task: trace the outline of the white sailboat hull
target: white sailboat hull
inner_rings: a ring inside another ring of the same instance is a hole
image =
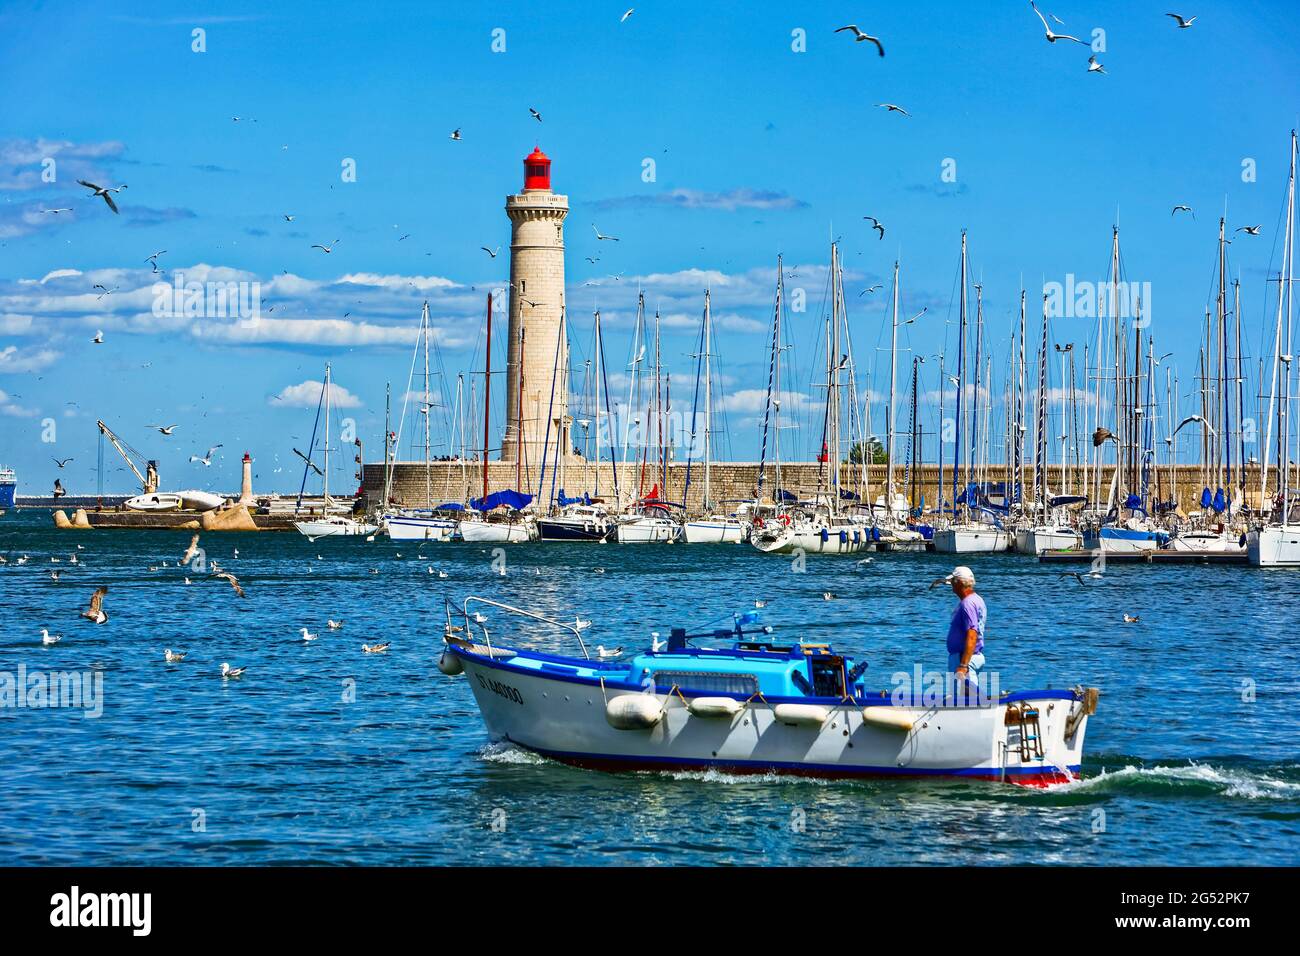
[[[748,535],[748,526],[738,520],[720,519],[710,519],[697,521],[686,522],[684,526],[684,540],[690,544],[742,543]]]
[[[525,522],[509,522],[469,521],[460,521],[459,528],[460,536],[464,541],[474,543],[522,543],[532,540],[531,526]]]
[[[757,549],[766,553],[796,553],[854,554],[870,550],[874,544],[869,527],[858,525],[803,526],[775,527],[771,523],[763,529],[757,530],[751,535],[751,544]]]
[[[1122,554],[1145,553],[1157,550],[1160,545],[1160,538],[1154,530],[1107,526],[1084,535],[1084,549],[1091,551],[1104,551],[1109,553]]]
[[[377,525],[344,517],[332,517],[294,522],[294,526],[300,533],[309,538],[367,536],[376,532]]]
[[[1036,555],[1045,551],[1078,550],[1083,546],[1082,536],[1072,528],[1061,526],[1037,526],[1017,529],[1015,533],[1015,549],[1017,553]]]
[[[1300,526],[1294,525],[1289,526],[1273,525],[1248,531],[1246,548],[1250,564],[1259,567],[1300,567]]]
[[[1186,553],[1242,553],[1246,550],[1239,537],[1225,533],[1203,532],[1190,532],[1173,536],[1168,546],[1170,550]]]
[[[992,527],[983,528],[959,527],[955,528],[938,529],[934,532],[933,543],[935,552],[959,554],[968,553],[1001,553],[1009,550],[1009,535],[1005,530]]]
[[[448,519],[420,516],[393,514],[384,514],[383,525],[388,536],[394,540],[413,540],[433,542],[446,542],[452,540],[457,528],[457,521]]]
[[[678,523],[669,519],[654,517],[640,517],[620,522],[616,529],[616,540],[621,544],[656,543],[668,543],[675,542],[683,531]]]

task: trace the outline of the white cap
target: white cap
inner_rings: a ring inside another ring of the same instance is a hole
[[[957,566],[945,579],[946,583],[951,583],[953,580],[967,582],[973,585],[975,582],[975,577],[973,572],[968,566]]]

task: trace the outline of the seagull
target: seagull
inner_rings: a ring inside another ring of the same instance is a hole
[[[1245,232],[1249,235],[1255,236],[1259,236],[1260,234],[1261,225],[1257,225],[1253,226],[1247,226],[1239,227],[1235,232]]]
[[[871,42],[876,46],[880,57],[884,57],[885,53],[883,46],[880,40],[861,31],[857,25],[851,24],[836,29],[834,32],[852,31],[855,42]]]
[[[612,649],[608,650],[602,646],[598,646],[596,649],[598,659],[608,659],[617,657],[622,655],[623,651],[622,647]]]
[[[832,592],[826,591],[828,592],[823,592],[822,596],[823,600],[828,601],[835,599],[835,594]]]
[[[620,23],[625,22],[634,12],[634,8],[629,8],[622,16],[620,19]]]
[[[43,209],[42,213],[49,213],[58,214],[64,212],[73,211],[72,207],[62,207],[58,208]]]
[[[575,629],[580,631],[588,628],[592,625],[592,620],[586,620],[576,617],[574,624]]]
[[[104,598],[108,591],[107,586],[100,586],[93,593],[88,608],[80,614],[80,616],[97,624],[103,624],[108,620],[108,616],[102,607]]]
[[[905,116],[910,116],[910,114],[903,108],[894,104],[888,103],[873,104],[878,107],[886,108],[890,112],[898,112]]]
[[[1060,578],[1073,577],[1081,584],[1086,584],[1085,576],[1081,573],[1077,571],[1072,572],[1062,572],[1057,576]],[[1101,575],[1095,575],[1098,577]]]
[[[859,293],[859,297],[860,297],[878,290],[878,289],[882,288],[882,284],[876,284],[863,290]]]
[[[339,620],[327,619],[327,627],[331,630],[341,629],[343,626],[343,621]]]
[[[481,246],[482,251],[486,252],[491,258],[495,259],[500,251],[499,245],[495,251],[485,246]]]
[[[764,608],[768,602],[765,600],[755,600],[753,603],[755,608],[758,609]]]
[[[593,223],[592,227],[598,240],[605,241],[621,241],[619,238],[602,234]]]
[[[292,215],[284,214],[283,219],[287,222],[291,223],[295,221],[296,216]]]
[[[62,635],[51,635],[46,628],[41,630],[43,645],[48,646],[55,644],[62,639]]]
[[[169,663],[176,663],[184,660],[187,655],[187,652],[174,652],[169,648],[165,648],[164,653],[165,661]]]
[[[176,424],[165,426],[154,424],[150,424],[145,427],[157,429],[163,436],[170,436],[178,425]]]
[[[318,248],[328,254],[333,252],[333,247],[341,240],[337,239],[328,245],[314,244],[310,248]]]
[[[92,340],[92,344],[103,344],[104,340],[104,334],[102,330],[98,330]]]
[[[239,678],[246,670],[246,666],[231,668],[228,663],[224,662],[220,665],[222,679],[235,678]]]
[[[148,257],[143,261],[152,263],[154,275],[162,271],[158,268],[157,261],[156,261],[158,257],[166,253],[166,249],[161,251],[157,252]]]
[[[1054,43],[1059,39],[1070,40],[1077,43],[1084,44],[1079,38],[1067,35],[1055,34],[1051,29],[1043,15],[1037,8],[1035,3],[1031,0],[1031,7],[1042,22],[1045,30],[1045,37],[1048,42]]]
[[[1178,27],[1181,29],[1188,29],[1197,18],[1196,16],[1186,18],[1179,14],[1175,13],[1167,13],[1166,16],[1176,19],[1178,22]]]
[[[1174,205],[1171,211],[1171,217],[1181,211],[1191,213],[1195,219],[1195,216],[1193,208],[1185,204]]]
[[[227,580],[238,597],[242,598],[246,596],[236,577],[232,574],[228,572],[216,574],[219,579]]]
[[[457,128],[451,132],[449,138],[454,141],[461,141],[462,139],[461,128]]]
[[[119,213],[118,207],[113,200],[110,193],[116,193],[128,187],[124,184],[117,187],[102,187],[87,181],[78,179],[77,183],[93,190],[93,196],[103,198],[107,205],[115,214]]]
[[[872,563],[873,559],[869,557],[860,560],[856,562],[856,566],[861,566],[866,565]]]
[[[72,457],[62,460],[55,458],[52,459],[61,470],[66,466],[66,464],[74,460]]]
[[[541,114],[536,110],[530,106],[529,111],[530,115],[534,118],[540,123],[542,120]]]
[[[200,462],[206,467],[211,465],[211,460],[216,450],[223,446],[221,443],[208,449],[206,456],[201,457],[192,455],[188,458],[191,463]]]
[[[391,642],[386,642],[372,645],[370,644],[363,644],[361,650],[366,653],[384,653],[391,646]]]
[[[308,632],[310,631],[305,627],[299,629],[304,642],[309,642],[318,639],[319,635]]]
[[[1122,615],[1125,623],[1136,623],[1139,621],[1139,617],[1135,615],[1130,615],[1126,613]]]
[[[1087,70],[1091,73],[1097,73],[1105,75],[1106,71],[1103,66],[1103,65],[1098,62],[1094,54],[1089,57]]]
[[[437,575],[439,579],[445,579],[448,577],[448,573],[443,570],[438,570]]]
[[[52,581],[56,583],[59,581],[59,572],[56,570],[51,572],[50,576]]]
[[[473,619],[475,623],[481,624],[486,623],[488,619],[483,614],[479,612],[475,612]]]
[[[111,295],[114,290],[115,292],[118,287],[115,287],[111,290],[101,284],[95,284],[92,288],[102,290],[100,294],[96,297],[97,301],[108,295]]]
[[[875,217],[869,216],[863,216],[864,220],[870,220],[873,224],[872,228],[878,231],[878,239],[883,240],[885,234],[885,230],[883,226]],[[872,288],[879,288],[878,285]]]
[[[198,546],[200,535],[196,533],[193,534],[190,542],[179,563],[180,567],[186,565],[191,561],[198,550]]]

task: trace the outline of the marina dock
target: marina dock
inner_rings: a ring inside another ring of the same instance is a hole
[[[1159,550],[1140,553],[1123,553],[1076,550],[1062,551],[1046,551],[1039,555],[1039,562],[1060,564],[1090,563],[1104,556],[1105,563],[1126,564],[1149,564],[1170,565],[1189,564],[1238,565],[1245,566],[1249,564],[1249,559],[1245,551],[1238,553],[1179,551],[1169,550]]]

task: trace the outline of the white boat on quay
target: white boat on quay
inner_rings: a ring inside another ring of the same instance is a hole
[[[344,515],[331,514],[313,518],[308,518],[293,522],[295,529],[311,540],[327,537],[338,537],[367,536],[374,534],[377,530],[377,525],[364,520],[360,520]]]
[[[964,696],[908,690],[870,690],[861,682],[867,664],[836,652],[829,644],[774,641],[768,628],[723,630],[692,634],[674,627],[666,645],[633,653],[623,660],[593,660],[582,638],[581,627],[487,599],[470,596],[447,622],[439,670],[467,678],[492,741],[509,743],[571,765],[609,771],[713,769],[729,773],[775,773],[819,777],[954,777],[1039,785],[1068,782],[1079,774],[1088,719],[1097,710],[1098,690],[1083,687]],[[494,609],[543,622],[571,633],[581,656],[560,656],[502,644],[488,634],[481,611]],[[695,647],[692,640],[724,641],[711,647]]]

